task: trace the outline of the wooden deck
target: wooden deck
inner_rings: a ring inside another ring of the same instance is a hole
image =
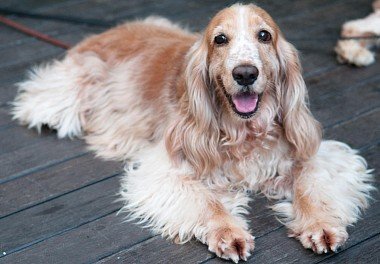
[[[62,57],[64,50],[34,39],[0,24],[0,263],[139,263],[218,263],[223,262],[207,251],[207,247],[195,241],[182,245],[173,244],[132,223],[123,223],[123,218],[115,214],[122,205],[115,202],[123,164],[99,160],[86,150],[84,143],[80,140],[58,140],[53,132],[46,130],[39,136],[36,131],[21,127],[10,119],[8,102],[17,94],[13,83],[23,80],[27,69],[31,66],[49,59]],[[344,141],[361,150],[372,168],[380,170],[379,150],[380,142],[380,62],[362,69],[336,64],[333,48],[341,26],[345,20],[366,16],[371,10],[371,0],[280,0],[255,0],[276,19],[285,34],[301,51],[305,77],[310,93],[312,110],[325,127],[325,137]],[[375,200],[359,222],[349,230],[350,238],[338,254],[314,255],[311,251],[303,249],[300,243],[286,236],[286,230],[276,219],[267,207],[268,203],[264,198],[258,196],[252,204],[251,227],[256,238],[256,250],[248,263],[380,263],[380,208],[379,195],[375,193]],[[110,23],[154,14],[161,15],[182,23],[195,30],[201,30],[216,11],[232,3],[232,1],[210,0],[203,1],[147,0],[52,0],[2,0],[0,7],[56,16],[67,16],[105,21]],[[10,18],[69,43],[74,44],[87,35],[103,31],[105,27],[66,23],[61,21],[24,18],[9,15]],[[376,184],[379,188],[379,176],[376,172]]]

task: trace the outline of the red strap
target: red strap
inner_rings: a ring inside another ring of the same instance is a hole
[[[51,37],[38,31],[34,30],[14,21],[5,17],[0,15],[0,22],[23,33],[31,36],[53,45],[64,49],[68,49],[71,47],[70,45]]]

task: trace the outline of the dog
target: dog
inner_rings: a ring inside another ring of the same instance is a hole
[[[289,230],[289,235],[298,239],[304,247],[319,253],[337,250],[348,238],[346,227],[356,222],[362,210],[367,207],[370,196],[372,175],[364,159],[343,142],[321,140],[321,127],[309,110],[307,92],[297,51],[285,38],[269,14],[255,5],[236,4],[216,13],[202,34],[194,34],[162,17],[153,17],[120,25],[101,34],[89,37],[71,49],[64,58],[34,69],[27,80],[19,84],[19,92],[13,103],[12,115],[21,123],[39,129],[44,125],[56,130],[59,137],[82,137],[99,157],[128,162],[121,183],[120,196],[124,204],[121,212],[129,212],[131,219],[137,219],[157,233],[181,243],[194,238],[208,245],[209,250],[222,258],[234,261],[247,260],[254,248],[254,240],[245,217],[251,192],[260,192],[278,201],[273,207]]]
[[[343,38],[357,37],[360,39],[343,39],[338,41],[335,50],[338,62],[352,64],[359,67],[367,66],[375,62],[375,53],[371,51],[371,48],[380,47],[380,0],[373,1],[373,13],[364,18],[349,21],[343,24],[341,34]],[[361,40],[360,37],[364,37]]]

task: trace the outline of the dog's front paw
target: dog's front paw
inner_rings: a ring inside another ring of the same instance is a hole
[[[227,260],[230,259],[237,264],[240,259],[246,261],[251,254],[249,253],[252,252],[254,248],[254,237],[250,233],[239,227],[231,227],[227,226],[218,228],[210,232],[208,239],[209,250],[217,255],[217,256]]]
[[[289,236],[298,238],[302,244],[305,248],[310,249],[319,254],[326,253],[331,250],[331,251],[336,252],[346,241],[348,237],[348,233],[344,227],[334,227],[324,224],[316,224],[307,228],[301,232],[295,233],[291,233]]]

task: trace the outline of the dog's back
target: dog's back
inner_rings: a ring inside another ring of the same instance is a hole
[[[20,92],[14,103],[13,116],[22,123],[38,129],[45,124],[57,131],[59,137],[84,136],[94,151],[106,158],[125,159],[149,142],[161,137],[164,129],[167,125],[168,116],[175,107],[173,97],[180,97],[183,91],[178,81],[183,70],[186,53],[195,41],[196,36],[180,28],[164,18],[150,17],[145,20],[123,24],[102,34],[87,38],[69,51],[66,57],[60,61],[55,61],[50,64],[36,68],[31,72],[28,80],[19,84]]]

